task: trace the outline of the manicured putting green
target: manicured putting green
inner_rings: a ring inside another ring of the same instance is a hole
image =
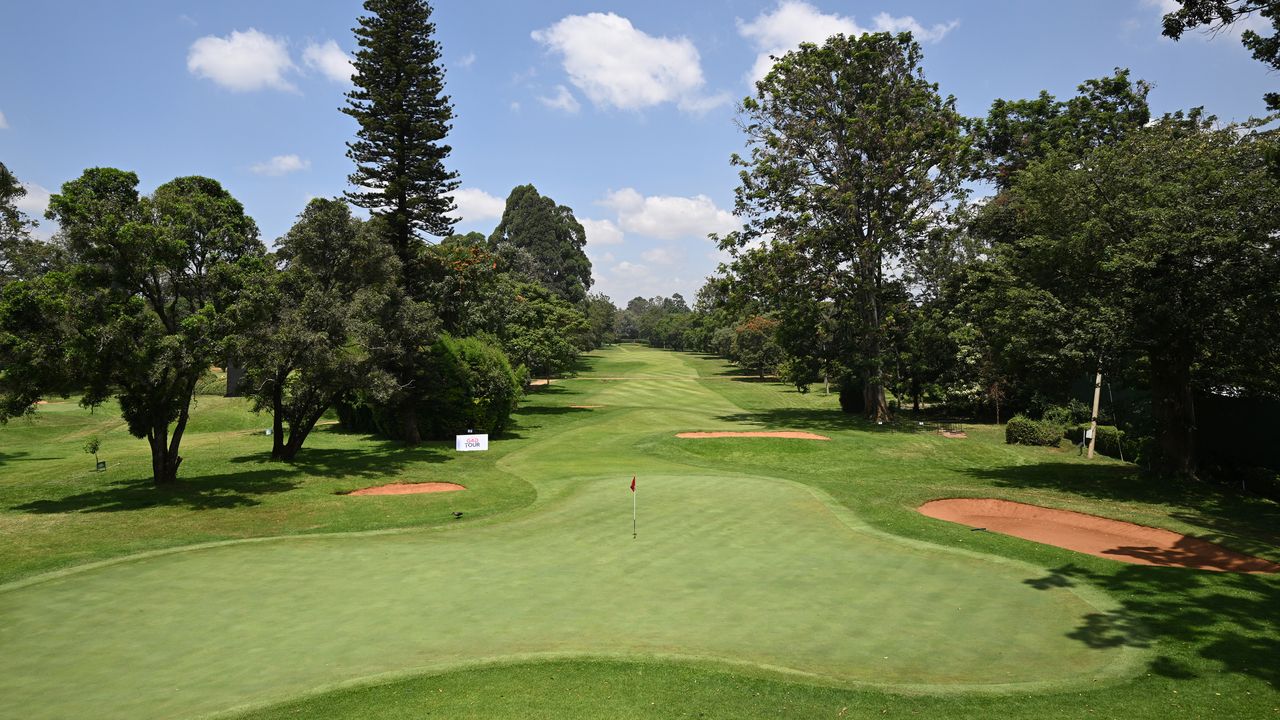
[[[708,477],[644,477],[642,536],[631,540],[627,485],[616,478],[589,481],[572,497],[515,523],[434,532],[276,540],[193,550],[111,565],[4,592],[0,606],[0,707],[30,717],[179,717],[288,698],[311,689],[369,675],[523,654],[671,654],[755,664],[819,675],[831,681],[922,684],[996,684],[1058,681],[1105,672],[1118,652],[1094,650],[1066,636],[1092,608],[1071,592],[1042,593],[1020,581],[1035,575],[1026,568],[901,543],[849,526],[849,519],[803,488],[764,479]]]
[[[0,717],[187,717],[276,702],[343,683],[497,660],[555,656],[668,656],[750,666],[838,685],[873,684],[943,690],[1063,687],[1125,673],[1128,650],[1084,644],[1069,636],[1106,603],[1064,587],[1046,592],[1027,583],[1044,573],[1025,565],[896,538],[871,530],[825,495],[782,478],[742,477],[683,466],[669,448],[673,431],[711,426],[735,407],[671,365],[673,356],[636,352],[638,369],[670,379],[607,383],[590,400],[610,407],[504,458],[499,465],[534,482],[540,497],[532,510],[502,521],[423,531],[269,539],[155,554],[0,588]],[[639,467],[640,535],[632,540],[628,467]],[[352,502],[405,502],[408,498],[351,498]]]

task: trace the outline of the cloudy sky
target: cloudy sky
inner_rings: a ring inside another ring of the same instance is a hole
[[[731,155],[744,141],[734,124],[735,106],[770,65],[769,56],[841,31],[911,30],[924,44],[926,74],[968,114],[982,115],[993,99],[1033,97],[1040,89],[1067,96],[1079,82],[1125,66],[1156,85],[1150,99],[1157,113],[1199,105],[1227,120],[1263,112],[1261,95],[1276,84],[1263,65],[1250,59],[1233,32],[1169,41],[1160,37],[1160,17],[1169,0],[984,0],[980,2],[857,0],[658,0],[609,2],[440,0],[434,14],[456,115],[449,166],[460,172],[458,231],[492,231],[512,186],[527,183],[572,209],[587,229],[596,285],[621,305],[634,295],[693,294],[720,257],[705,235],[734,229]],[[54,0],[11,5],[0,28],[0,158],[29,188],[23,209],[40,214],[50,193],[92,165],[135,170],[145,191],[182,174],[215,177],[245,204],[269,242],[285,231],[310,197],[341,194],[351,167],[343,144],[354,135],[354,121],[336,111],[349,84],[352,27],[362,7],[354,0],[119,0],[115,2]]]

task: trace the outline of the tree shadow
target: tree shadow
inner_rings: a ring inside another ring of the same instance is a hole
[[[298,487],[301,483],[288,477],[299,472],[281,465],[271,469],[223,474],[188,477],[179,476],[178,483],[157,487],[149,477],[115,481],[102,488],[57,499],[37,500],[14,506],[9,509],[35,514],[117,512],[162,507],[179,507],[191,510],[210,510],[248,507],[260,504],[259,496],[287,492]]]
[[[559,415],[583,413],[591,412],[590,408],[563,406],[537,406],[533,407],[524,407],[519,409],[516,414],[524,416]]]
[[[1194,481],[1182,481],[1159,478],[1142,472],[1133,465],[1073,463],[1057,461],[1027,465],[966,469],[966,473],[996,487],[1055,490],[1105,502],[1144,502],[1173,508],[1170,517],[1210,531],[1196,533],[1199,538],[1224,545],[1244,552],[1274,553],[1280,542],[1280,505],[1268,500],[1233,492],[1220,486]]]
[[[781,429],[841,431],[850,430],[887,433],[891,432],[916,433],[929,432],[928,428],[898,419],[881,424],[871,422],[860,416],[850,415],[837,410],[815,409],[784,408],[744,412],[718,416],[718,420],[736,423],[752,423],[764,425],[768,427]]]
[[[64,459],[60,457],[33,457],[30,452],[22,451],[17,451],[13,452],[0,452],[0,467],[12,462],[29,462],[34,461],[57,460]]]
[[[371,447],[367,445],[357,449],[317,448],[302,448],[296,458],[290,463],[271,461],[268,453],[258,453],[232,458],[230,462],[238,464],[254,464],[271,467],[290,468],[302,473],[329,478],[380,478],[401,474],[409,465],[421,463],[443,463],[451,459],[447,452],[449,448],[438,442],[429,442],[412,447],[408,447],[389,441],[370,438]]]
[[[1071,564],[1049,570],[1047,576],[1023,581],[1038,590],[1051,591],[1084,582],[1103,589],[1121,600],[1118,610],[1088,614],[1068,636],[1092,648],[1105,649],[1119,647],[1191,648],[1203,660],[1219,665],[1217,670],[1254,677],[1280,688],[1280,625],[1275,622],[1276,607],[1280,607],[1280,585],[1273,576],[1129,566],[1110,572],[1098,572]],[[1169,678],[1196,678],[1196,669],[1175,657],[1162,653],[1149,663],[1149,671]]]

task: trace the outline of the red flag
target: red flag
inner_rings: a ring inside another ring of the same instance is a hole
[[[636,487],[636,478],[633,474],[633,478],[630,485],[630,490],[635,493]]]

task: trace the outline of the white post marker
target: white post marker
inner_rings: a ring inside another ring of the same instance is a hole
[[[457,435],[455,439],[455,449],[460,452],[475,451],[488,451],[488,434],[468,434],[466,435]]]

